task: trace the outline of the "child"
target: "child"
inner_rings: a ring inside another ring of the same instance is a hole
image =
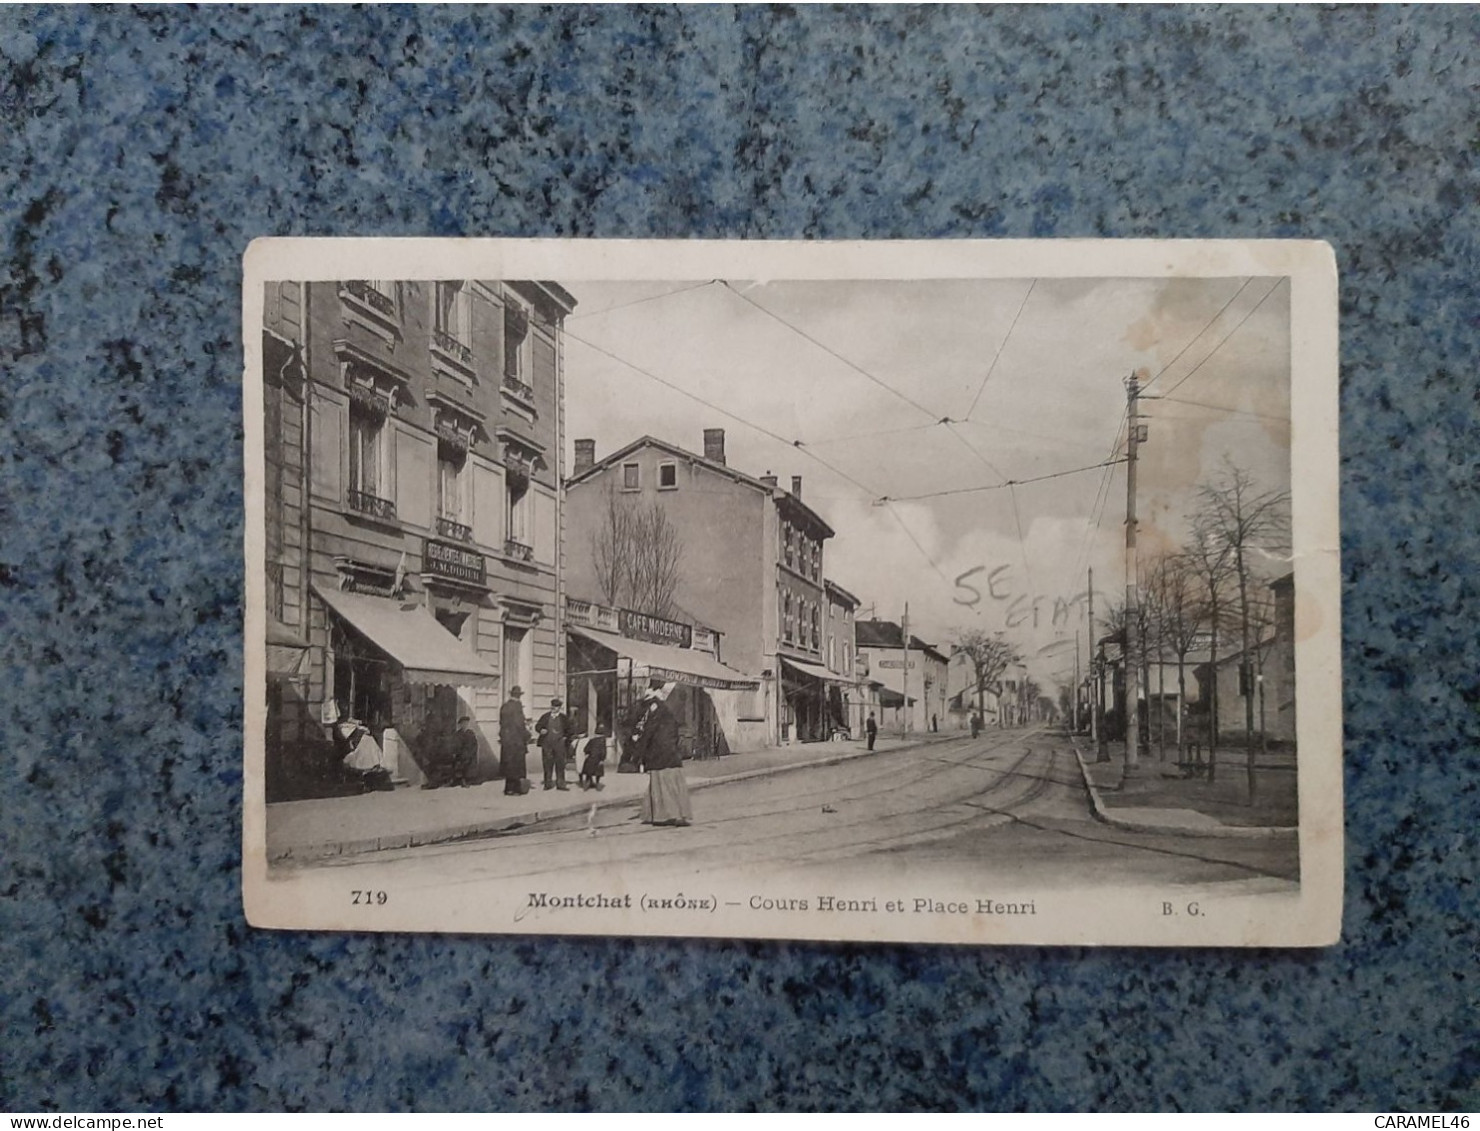
[[[602,729],[598,726],[595,733],[582,744],[584,757],[580,770],[579,781],[581,789],[594,789],[599,791],[604,788],[603,781],[606,740],[602,733]]]

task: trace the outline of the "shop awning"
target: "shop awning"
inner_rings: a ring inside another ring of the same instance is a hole
[[[401,669],[401,675],[409,682],[457,686],[486,686],[495,682],[499,674],[486,661],[472,652],[424,608],[394,599],[367,596],[328,589],[315,585],[314,590],[330,609],[367,639]]]
[[[829,670],[823,666],[793,659],[782,656],[781,660],[783,665],[797,673],[817,680],[849,687],[854,686],[855,682]]]
[[[882,708],[896,708],[905,706],[905,698],[902,693],[883,687],[879,692],[879,703]],[[914,706],[915,699],[912,695],[907,702]]]
[[[634,665],[645,669],[648,677],[702,687],[725,690],[755,690],[759,682],[722,664],[707,653],[637,640],[587,627],[570,625],[568,631],[631,660]]]

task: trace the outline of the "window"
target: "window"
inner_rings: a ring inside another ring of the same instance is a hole
[[[850,677],[854,675],[854,669],[851,652],[851,645],[845,640],[842,645],[842,653],[843,661],[841,670]]]
[[[795,634],[795,615],[793,599],[790,593],[785,593],[783,599],[784,616],[783,623],[783,637],[786,642],[793,642]]]
[[[386,465],[385,413],[358,401],[352,400],[349,410],[349,504],[353,509],[387,518],[394,518],[394,504],[389,498],[390,488]]]
[[[473,362],[471,294],[461,281],[439,281],[434,284],[433,343],[439,350],[466,364]]]
[[[530,383],[529,342],[530,319],[528,310],[510,295],[506,294],[504,310],[504,376],[507,382],[529,389]]]
[[[783,529],[785,542],[784,555],[784,559],[787,566],[795,569],[795,542],[794,531],[790,525],[786,525]]]
[[[640,464],[632,462],[622,464],[622,491],[635,491],[640,489]]]
[[[437,528],[439,535],[463,541],[472,541],[472,531],[466,517],[470,509],[467,505],[466,493],[468,481],[465,451],[460,451],[450,444],[443,442],[438,445]]]
[[[816,603],[812,603],[810,610],[810,619],[811,629],[810,634],[811,640],[810,647],[820,651],[821,636],[820,631],[820,608]]]
[[[658,489],[677,489],[677,473],[676,464],[672,462],[659,463],[658,472]]]
[[[532,559],[532,540],[530,514],[530,502],[527,476],[510,473],[507,479],[507,505],[506,520],[507,540],[506,551],[527,560]]]

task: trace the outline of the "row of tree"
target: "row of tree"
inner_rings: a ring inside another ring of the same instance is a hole
[[[1246,470],[1226,461],[1220,472],[1198,488],[1196,509],[1190,517],[1189,534],[1184,546],[1142,564],[1134,633],[1128,637],[1125,601],[1110,603],[1101,626],[1107,635],[1134,641],[1125,654],[1125,662],[1138,665],[1150,701],[1149,672],[1150,663],[1176,660],[1179,703],[1186,703],[1186,670],[1190,654],[1207,650],[1209,669],[1207,716],[1208,773],[1215,778],[1219,737],[1217,674],[1219,661],[1235,643],[1241,666],[1240,686],[1245,705],[1244,730],[1250,798],[1255,794],[1254,759],[1257,732],[1261,749],[1265,742],[1261,677],[1276,614],[1268,586],[1272,562],[1282,567],[1289,559],[1289,491],[1262,488]],[[1185,759],[1188,740],[1178,711],[1176,733],[1179,761]],[[1260,699],[1260,724],[1255,728],[1255,697]]]

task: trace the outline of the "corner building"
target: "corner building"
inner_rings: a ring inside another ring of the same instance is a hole
[[[756,477],[731,467],[726,461],[724,429],[705,429],[703,456],[647,435],[598,460],[591,440],[575,440],[576,459],[566,489],[572,552],[568,566],[571,594],[600,604],[605,597],[588,543],[603,526],[612,495],[635,504],[658,502],[683,541],[683,560],[673,602],[687,621],[722,634],[721,663],[755,682],[755,691],[745,693],[726,729],[729,748],[738,751],[831,737],[843,690],[855,688],[855,676],[841,665],[842,640],[831,667],[827,659],[828,601],[823,570],[825,541],[835,532],[802,498],[802,479],[794,476],[787,491],[771,473]]]
[[[430,745],[467,712],[480,735],[480,771],[488,776],[497,762],[497,713],[510,686],[521,685],[530,711],[560,692],[564,682],[561,465],[563,414],[562,326],[575,300],[550,281],[354,281],[267,284],[264,328],[266,580],[269,630],[268,799],[293,796],[309,746],[324,742],[341,719],[364,724],[395,778],[416,783]]]

